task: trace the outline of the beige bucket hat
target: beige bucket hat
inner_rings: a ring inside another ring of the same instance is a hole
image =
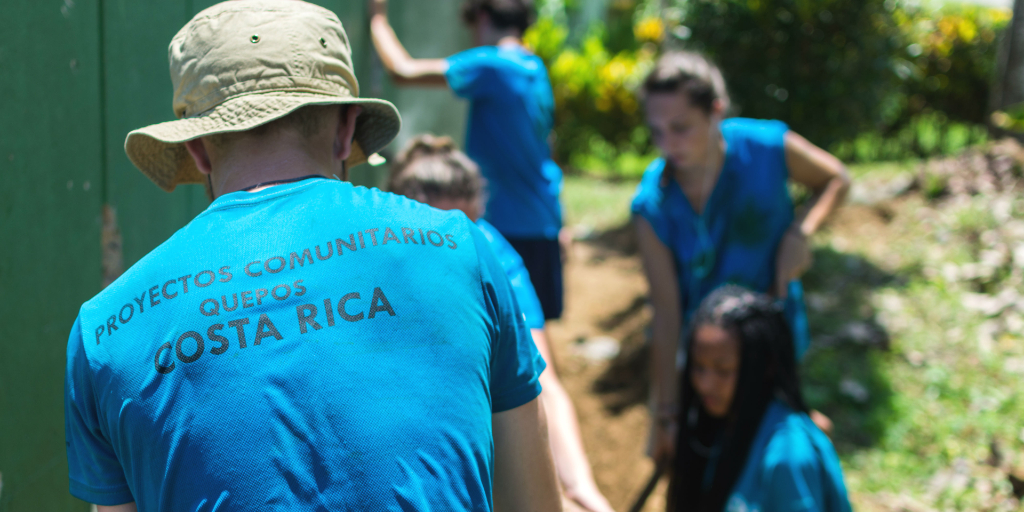
[[[301,107],[309,105],[348,104],[362,106],[362,114],[358,117],[352,153],[346,161],[348,168],[359,164],[389,143],[400,130],[401,119],[394,105],[384,100],[359,97],[359,87],[352,66],[350,45],[345,31],[336,15],[327,9],[298,0],[233,0],[220,3],[200,12],[176,34],[169,47],[170,72],[174,90],[173,109],[177,119],[132,131],[126,138],[125,150],[132,163],[164,190],[172,191],[177,184],[206,182],[183,145],[185,141],[219,133],[244,131],[283,117]]]

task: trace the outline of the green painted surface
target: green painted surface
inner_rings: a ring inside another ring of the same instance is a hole
[[[6,2],[0,20],[0,245],[0,394],[0,472],[4,473],[0,512],[85,510],[84,505],[67,493],[67,467],[63,436],[63,375],[67,335],[81,303],[100,289],[100,223],[102,175],[98,7],[96,0],[78,0],[74,2]]]
[[[123,150],[125,137],[131,129],[174,119],[171,105],[172,91],[167,62],[167,50],[170,40],[193,15],[190,2],[110,1],[105,3],[103,24],[105,29],[104,56],[106,94],[106,150],[108,155],[107,178],[107,201],[116,209],[123,240],[125,267],[133,264],[186,223],[206,206],[205,195],[200,185],[179,186],[174,193],[167,193],[157,187],[131,164]]]
[[[124,138],[131,129],[172,119],[171,87],[167,66],[167,47],[173,35],[194,14],[215,2],[204,0],[18,0],[4,3],[0,24],[0,347],[0,512],[87,511],[87,505],[69,496],[63,430],[63,378],[66,340],[80,304],[101,290],[101,214],[104,203],[114,207],[123,241],[123,264],[129,267],[207,206],[201,186],[182,186],[170,195],[160,190],[131,165],[123,151]],[[394,101],[405,119],[401,135],[384,153],[392,156],[410,136],[427,131],[463,139],[466,105],[444,88],[395,88],[373,61],[364,1],[327,0],[316,2],[337,12],[353,44],[353,58],[363,95],[384,97]],[[469,33],[457,19],[461,0],[391,0],[391,16],[397,33],[415,57],[442,58],[469,46]],[[375,168],[364,165],[351,170],[354,183],[380,185],[388,166]]]

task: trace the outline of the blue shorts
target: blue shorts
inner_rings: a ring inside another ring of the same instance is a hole
[[[538,296],[545,320],[557,319],[561,317],[563,310],[563,279],[560,246],[557,239],[527,238],[506,237],[508,241],[521,257],[529,273],[531,282]]]

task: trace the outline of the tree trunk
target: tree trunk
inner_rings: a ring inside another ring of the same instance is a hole
[[[1002,35],[997,58],[996,75],[993,85],[990,104],[990,111],[1004,110],[1013,105],[1024,102],[1024,0],[1014,0],[1013,15],[1010,25]],[[1006,133],[997,129],[1000,133]]]

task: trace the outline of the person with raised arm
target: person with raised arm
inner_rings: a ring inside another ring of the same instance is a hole
[[[397,84],[446,86],[470,103],[465,147],[466,153],[479,166],[490,187],[484,218],[505,237],[523,259],[541,304],[545,319],[560,319],[563,309],[563,240],[568,240],[568,232],[562,234],[562,212],[559,198],[562,187],[562,171],[551,158],[549,141],[553,126],[554,99],[546,68],[542,60],[524,47],[522,37],[534,18],[533,0],[466,0],[463,6],[463,20],[471,29],[477,46],[443,59],[411,57],[399,40],[388,21],[386,0],[371,0],[371,37],[384,67]],[[417,3],[415,8],[426,8],[428,3]]]

